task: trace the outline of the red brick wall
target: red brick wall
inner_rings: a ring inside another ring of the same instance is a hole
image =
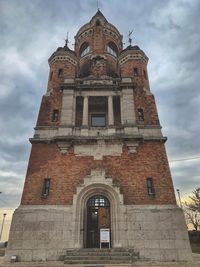
[[[175,204],[175,199],[171,177],[168,164],[164,146],[161,142],[142,142],[138,148],[137,153],[129,154],[125,146],[122,156],[106,156],[101,160],[93,160],[93,157],[78,157],[73,154],[73,149],[67,154],[61,154],[59,148],[54,144],[33,144],[22,199],[22,204],[29,204],[33,205],[42,204],[72,204],[73,196],[76,192],[76,187],[83,182],[83,178],[90,173],[92,168],[104,168],[107,175],[112,177],[114,183],[119,184],[121,192],[124,196],[125,204]],[[51,186],[50,193],[47,199],[43,199],[41,196],[43,184],[43,179],[48,177],[51,178]],[[146,182],[146,177],[153,177],[156,193],[155,198],[149,197],[147,193]]]
[[[144,87],[138,87],[134,89],[134,95],[135,107],[135,111],[137,122],[138,124],[143,125],[158,125],[160,124],[159,120],[156,106],[154,96],[150,94],[147,93],[143,88]],[[139,121],[137,109],[139,109],[142,108],[144,112],[144,121]]]
[[[62,103],[62,92],[60,91],[53,91],[49,96],[45,96],[45,94],[42,99],[40,109],[36,126],[56,126],[60,124],[60,120]],[[52,119],[53,110],[58,110],[59,112],[58,122],[53,122]]]
[[[121,76],[124,77],[132,77],[134,83],[138,85],[137,86],[141,87],[145,87],[148,89],[149,89],[149,85],[147,68],[146,64],[139,60],[127,60],[125,63],[121,64],[120,68],[121,72]],[[134,73],[134,68],[137,68],[138,70],[138,76],[135,76]],[[145,71],[147,76],[145,78],[144,74],[144,70]]]

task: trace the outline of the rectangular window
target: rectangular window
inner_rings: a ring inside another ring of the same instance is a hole
[[[104,114],[91,114],[91,126],[94,127],[105,127],[106,125],[106,115]]]
[[[63,69],[59,69],[58,72],[58,78],[62,78],[63,76]]]
[[[136,110],[138,111],[138,120],[140,121],[144,121],[144,113],[143,109],[139,108],[141,109]]]
[[[53,110],[52,117],[52,122],[57,122],[59,117],[59,110]]]
[[[108,97],[104,96],[89,96],[88,103],[88,108],[89,122],[89,126],[94,127],[106,127],[107,122],[108,106]]]
[[[43,197],[47,197],[49,195],[50,187],[50,178],[45,178],[44,180],[42,194]]]
[[[147,181],[147,191],[149,196],[155,196],[154,184],[153,183],[153,178],[149,178],[151,177],[147,178],[146,183]]]
[[[138,68],[134,68],[133,71],[134,76],[138,76],[139,75],[138,70]]]

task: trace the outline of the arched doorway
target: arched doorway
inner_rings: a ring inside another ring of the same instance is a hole
[[[87,203],[86,212],[87,210],[86,223],[86,247],[91,248],[99,248],[100,246],[100,229],[105,228],[109,228],[109,230],[111,225],[110,216],[110,203],[108,199],[105,196],[101,195],[94,195],[88,199]],[[102,243],[102,247],[107,247],[107,243],[103,244]]]

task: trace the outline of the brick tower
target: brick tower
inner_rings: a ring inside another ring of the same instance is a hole
[[[75,48],[73,52],[67,45],[60,47],[49,58],[50,69],[47,90],[42,100],[34,136],[30,140],[32,147],[24,187],[21,204],[14,214],[10,234],[7,256],[17,255],[20,261],[45,260],[55,260],[60,259],[67,249],[99,248],[101,240],[100,231],[107,231],[111,248],[133,248],[139,252],[140,258],[172,261],[187,260],[191,259],[191,253],[183,213],[176,205],[174,191],[164,144],[166,139],[162,134],[154,98],[149,85],[147,68],[148,58],[139,47],[130,45],[124,49],[122,43],[122,37],[117,28],[108,22],[101,12],[97,11],[90,22],[81,27],[75,37]],[[101,243],[102,247],[107,248],[109,243]]]

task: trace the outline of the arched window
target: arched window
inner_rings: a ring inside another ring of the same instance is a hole
[[[107,44],[107,52],[115,57],[117,57],[118,53],[118,50],[116,45],[114,44],[116,43],[110,42]]]
[[[90,51],[90,47],[89,43],[86,42],[82,44],[80,50],[80,56],[82,57],[89,53]]]
[[[104,206],[105,208],[105,206],[109,207],[110,205],[110,204],[109,200],[105,197],[101,195],[94,195],[96,196],[92,196],[91,199],[90,197],[87,203],[87,206],[92,207],[100,207]]]

